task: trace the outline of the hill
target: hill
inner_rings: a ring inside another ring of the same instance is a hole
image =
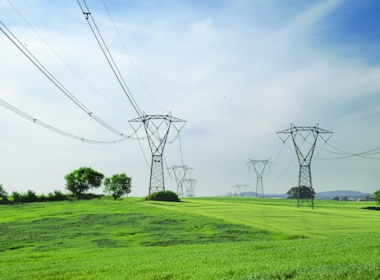
[[[344,196],[348,197],[348,199],[356,200],[362,198],[363,198],[368,195],[372,196],[371,195],[370,193],[363,193],[358,191],[342,190],[338,190],[334,191],[328,191],[316,193],[316,198],[323,199],[331,199],[335,197],[339,197],[340,198]]]

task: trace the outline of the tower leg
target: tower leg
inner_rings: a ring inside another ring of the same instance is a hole
[[[263,198],[264,196],[263,185],[263,181],[261,176],[259,177],[258,175],[256,182],[256,197],[260,197]]]
[[[310,164],[308,165],[300,165],[299,176],[299,182],[297,198],[297,207],[300,207],[303,203],[307,203],[308,204],[313,208],[314,208],[314,190],[312,186],[311,169]]]
[[[149,194],[153,193],[158,191],[165,190],[164,181],[163,164],[162,159],[162,155],[152,155],[151,173],[149,190]]]

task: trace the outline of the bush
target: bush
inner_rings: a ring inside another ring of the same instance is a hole
[[[55,190],[53,193],[49,193],[48,196],[48,200],[51,201],[61,201],[68,200],[68,197],[63,193],[59,190]]]
[[[13,199],[13,203],[18,203],[22,202],[22,197],[20,193],[16,191],[13,191],[12,194]]]
[[[0,204],[10,204],[11,202],[7,199],[9,198],[5,196],[1,196],[3,197],[0,197]]]
[[[157,191],[159,192],[152,193],[146,197],[145,196],[145,200],[164,201],[176,202],[180,202],[180,200],[177,194],[171,191]]]
[[[21,195],[21,202],[31,203],[33,202],[37,202],[38,200],[36,193],[32,190],[28,189],[26,193]]]

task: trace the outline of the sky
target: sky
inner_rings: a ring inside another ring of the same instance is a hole
[[[377,0],[284,1],[280,0],[214,0],[210,1],[170,0],[153,1],[87,0],[86,4],[122,76],[140,111],[147,115],[171,115],[186,122],[176,138],[176,129],[171,127],[168,143],[164,151],[165,189],[176,191],[176,182],[168,172],[174,165],[194,168],[189,178],[196,180],[195,196],[221,196],[231,193],[234,185],[248,185],[247,191],[256,191],[256,177],[253,166],[247,167],[248,160],[271,160],[263,175],[264,193],[285,193],[298,183],[299,164],[291,137],[284,141],[289,134],[276,134],[295,126],[318,127],[333,133],[327,142],[318,136],[311,166],[314,191],[353,190],[371,193],[379,189],[380,140],[380,21],[377,14],[380,4]],[[0,21],[20,42],[86,109],[80,108],[54,85],[4,34],[0,31],[0,99],[32,117],[57,129],[81,138],[99,141],[112,141],[122,138],[90,118],[88,111],[125,135],[133,135],[136,129],[140,140],[130,139],[110,145],[93,144],[69,138],[40,126],[0,105],[0,183],[8,192],[33,190],[38,194],[60,190],[65,191],[65,175],[82,166],[90,167],[109,177],[117,173],[125,173],[132,178],[132,196],[139,197],[147,195],[149,190],[151,152],[143,128],[128,121],[139,117],[112,71],[87,22],[77,1],[17,0],[0,0]],[[308,152],[313,135],[304,135],[307,140],[296,144]]]

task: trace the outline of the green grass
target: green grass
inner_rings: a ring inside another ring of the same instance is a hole
[[[40,203],[0,206],[0,279],[324,279],[380,279],[380,211],[365,210],[361,207],[377,205],[372,202],[315,201],[315,209],[295,207],[295,201],[247,198],[193,198],[180,203],[160,202],[148,202],[137,199],[129,199],[121,201],[104,200]]]

